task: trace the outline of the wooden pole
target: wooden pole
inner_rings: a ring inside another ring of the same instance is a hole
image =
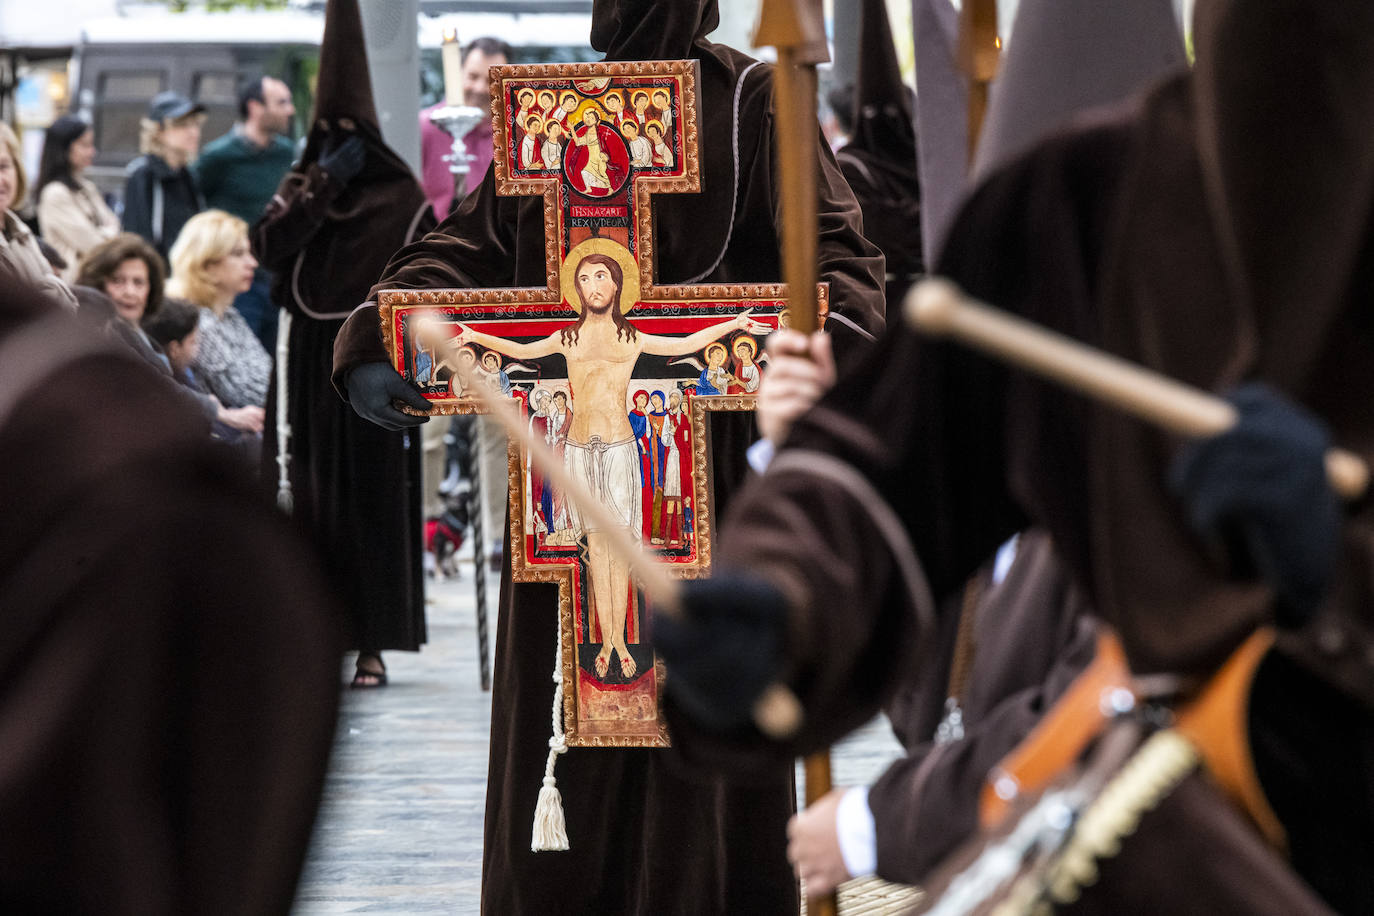
[[[681,615],[681,583],[667,573],[665,567],[644,550],[642,545],[590,492],[583,482],[569,473],[563,463],[546,444],[532,436],[511,398],[497,395],[476,378],[472,370],[460,364],[459,371],[465,392],[472,395],[515,443],[529,456],[532,465],[553,483],[607,539],[613,552],[627,563],[631,576],[657,612],[675,616]],[[784,685],[776,683],[767,687],[754,706],[753,719],[760,731],[776,740],[783,740],[796,733],[802,721],[802,707],[794,694]]]
[[[779,65],[774,70],[775,124],[782,220],[781,255],[788,292],[790,323],[795,330],[809,334],[819,329],[819,311],[816,291],[818,238],[817,79],[815,65],[829,59],[819,0],[763,0],[754,45],[776,47]],[[811,804],[831,790],[830,753],[824,750],[805,758],[806,804]],[[833,893],[808,899],[808,913],[817,916],[837,916],[837,896]]]
[[[927,279],[916,285],[907,295],[903,309],[908,322],[923,333],[953,338],[1183,436],[1202,437],[1214,436],[1234,426],[1238,419],[1235,409],[1225,400],[966,297],[955,285],[943,279]],[[1326,453],[1326,472],[1333,489],[1345,500],[1358,500],[1369,488],[1370,469],[1358,455],[1342,449],[1332,449]]]

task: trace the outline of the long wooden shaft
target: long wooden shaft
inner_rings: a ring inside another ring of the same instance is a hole
[[[1225,400],[966,297],[953,283],[929,278],[914,286],[904,301],[906,321],[924,333],[951,337],[1186,437],[1214,436],[1232,427],[1239,420],[1235,409]],[[1346,500],[1359,499],[1369,487],[1370,469],[1360,457],[1343,449],[1331,449],[1326,456],[1326,471],[1333,489]]]
[[[665,568],[643,549],[642,542],[633,537],[620,521],[612,516],[581,481],[569,473],[562,462],[547,445],[531,435],[513,400],[504,396],[498,396],[480,381],[470,369],[462,367],[458,370],[464,387],[501,426],[509,438],[528,454],[532,465],[562,491],[591,525],[606,537],[612,552],[625,561],[635,582],[652,604],[655,612],[675,616],[681,615],[681,584],[669,575]],[[776,682],[766,689],[755,704],[752,717],[760,731],[776,739],[785,739],[796,733],[802,721],[802,707],[792,690]]]
[[[831,758],[828,751],[821,751],[807,756],[804,760],[804,789],[806,806],[810,807],[831,791],[833,784]],[[818,897],[808,897],[807,904],[808,916],[837,916],[838,906],[838,898],[835,892]]]
[[[780,46],[778,66],[774,70],[776,117],[776,138],[782,218],[782,255],[783,276],[788,288],[790,323],[795,330],[809,334],[818,328],[817,276],[818,222],[816,123],[814,105],[817,89],[817,77],[814,67],[798,66],[799,48]]]

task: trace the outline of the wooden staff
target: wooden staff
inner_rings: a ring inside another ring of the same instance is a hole
[[[1198,438],[1217,435],[1233,427],[1239,419],[1235,408],[1225,400],[966,297],[952,282],[940,279],[927,279],[916,285],[905,298],[904,311],[908,323],[926,334],[950,337],[1183,436]],[[1333,489],[1346,500],[1358,500],[1368,489],[1370,472],[1362,458],[1346,450],[1332,448],[1325,455],[1327,477]]]
[[[818,0],[763,0],[754,45],[776,47],[779,61],[774,71],[775,145],[777,149],[782,220],[782,261],[789,302],[788,314],[793,328],[808,335],[819,328],[819,312],[816,292],[818,235],[816,65],[829,60],[821,6]],[[832,789],[830,754],[824,751],[807,756],[804,763],[806,804],[813,804]],[[836,916],[837,896],[833,893],[808,899],[808,912],[820,916]]]
[[[960,29],[958,51],[958,64],[968,80],[967,131],[967,159],[969,166],[973,163],[989,101],[990,87],[999,67],[1001,45],[998,29],[996,0],[964,0],[960,14]]]
[[[627,563],[631,575],[657,612],[676,617],[681,615],[681,583],[666,573],[666,568],[643,549],[642,543],[631,535],[622,522],[614,518],[582,481],[571,475],[549,446],[531,435],[513,400],[504,396],[498,396],[477,378],[471,369],[460,364],[458,370],[466,394],[471,394],[501,426],[509,438],[527,453],[533,466],[565,494],[594,528],[606,537],[612,551]],[[782,741],[797,732],[802,720],[801,704],[791,690],[778,682],[767,687],[754,706],[753,719],[760,732]]]
[[[818,220],[816,113],[817,83],[816,65],[829,60],[820,3],[812,0],[763,0],[754,39],[755,46],[775,46],[779,57],[774,73],[775,138],[782,214],[782,247],[783,277],[788,289],[790,322],[794,329],[809,334],[818,328],[817,276]]]

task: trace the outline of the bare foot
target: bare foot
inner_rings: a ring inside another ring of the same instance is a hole
[[[623,676],[626,678],[633,678],[637,671],[637,665],[627,649],[621,648],[616,648],[618,653]]]
[[[594,666],[598,677],[605,679],[609,670],[611,646],[607,643],[597,655],[595,659]]]

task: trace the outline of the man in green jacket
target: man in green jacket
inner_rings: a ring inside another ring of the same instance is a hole
[[[251,226],[261,217],[277,186],[290,168],[295,157],[294,146],[290,139],[295,111],[289,86],[277,79],[264,76],[245,84],[238,98],[240,119],[229,132],[206,145],[192,169],[208,207],[224,210],[242,219]],[[270,353],[275,345],[277,313],[269,295],[270,277],[265,270],[259,269],[252,288],[237,297],[234,304]]]

